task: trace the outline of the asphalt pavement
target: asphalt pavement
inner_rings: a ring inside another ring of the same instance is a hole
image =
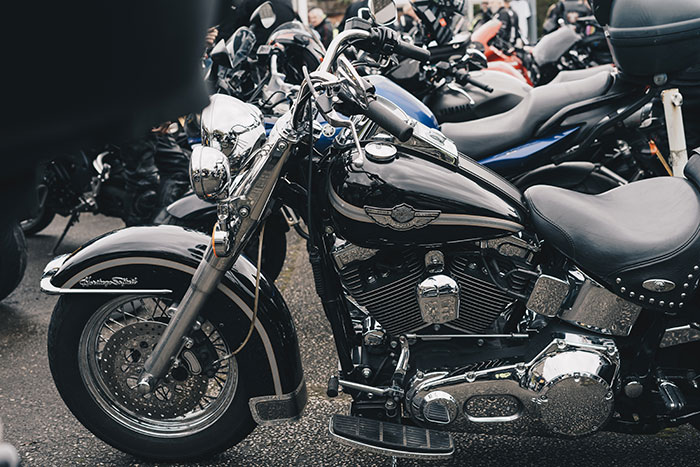
[[[57,298],[39,292],[39,279],[44,266],[50,259],[51,249],[67,220],[59,216],[44,232],[28,239],[29,261],[23,281],[11,295],[0,303],[0,413],[5,429],[5,439],[18,449],[24,466],[59,466],[76,465],[145,466],[150,464],[111,448],[82,427],[64,405],[53,384],[46,355],[46,337],[50,316]],[[328,420],[333,413],[347,413],[348,401],[345,397],[330,399],[325,395],[326,381],[337,365],[331,335],[313,287],[310,271],[301,241],[290,233],[290,247],[285,269],[277,282],[295,318],[310,399],[300,422],[270,427],[259,427],[243,442],[220,455],[195,465],[208,466],[250,465],[259,466],[391,466],[390,458],[339,445],[328,435]],[[398,460],[398,466],[426,465],[431,466],[574,466],[651,465],[678,466],[700,465],[700,435],[690,425],[646,436],[602,433],[576,440],[530,437],[492,436],[465,434],[454,435],[458,451],[450,461],[430,461]],[[97,235],[123,227],[122,221],[102,216],[85,215],[70,233],[58,253],[69,252]]]

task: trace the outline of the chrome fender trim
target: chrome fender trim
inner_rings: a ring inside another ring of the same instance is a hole
[[[109,289],[105,288],[99,289],[92,289],[86,288],[82,289],[61,287],[54,286],[51,281],[69,255],[67,254],[56,257],[46,265],[40,283],[41,291],[49,295],[76,294],[121,294],[125,293],[142,294],[148,294],[165,295],[174,292],[169,289],[133,289],[117,288]]]

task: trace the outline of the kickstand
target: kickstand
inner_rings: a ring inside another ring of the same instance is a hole
[[[56,251],[64,239],[69,230],[78,220],[80,214],[80,210],[74,209],[71,213],[71,215],[61,235],[55,244],[51,252],[51,256],[56,256]]]

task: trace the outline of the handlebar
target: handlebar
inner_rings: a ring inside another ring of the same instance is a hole
[[[328,73],[334,64],[339,52],[341,45],[351,40],[358,39],[368,39],[371,35],[369,31],[357,29],[350,29],[342,32],[335,37],[329,45],[327,49],[326,55],[323,61],[320,65],[317,71],[323,73]]]
[[[394,47],[394,53],[395,53],[404,57],[414,59],[422,62],[431,59],[431,52],[428,50],[403,41],[399,40]]]
[[[469,73],[465,70],[459,70],[456,74],[456,79],[459,84],[462,85],[470,84],[489,93],[492,93],[494,89],[490,86],[484,83],[482,83],[470,77]]]
[[[393,135],[402,142],[406,142],[413,134],[413,127],[393,112],[391,108],[385,105],[376,99],[371,99],[364,113],[363,114]]]

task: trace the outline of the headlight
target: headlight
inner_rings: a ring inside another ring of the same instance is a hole
[[[190,177],[191,185],[196,195],[202,199],[209,200],[227,196],[227,188],[230,178],[230,171],[227,157],[219,150],[210,147],[202,146],[197,146],[193,149],[190,161]]]
[[[231,96],[220,94],[216,94],[210,97],[210,105],[202,111],[202,144],[218,150],[228,157],[231,174],[236,175],[253,151],[262,145],[265,140],[265,129],[262,113],[255,107]]]

